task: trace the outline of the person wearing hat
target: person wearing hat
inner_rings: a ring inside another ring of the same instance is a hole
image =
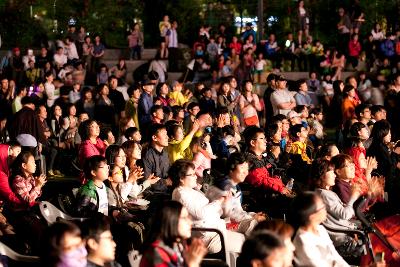
[[[144,129],[143,128],[143,126],[151,122],[151,115],[150,110],[153,105],[153,95],[154,85],[155,85],[151,80],[147,79],[148,80],[144,80],[141,84],[143,91],[143,92],[140,96],[138,104],[138,113],[140,128]]]
[[[285,116],[296,106],[296,102],[293,96],[289,91],[286,86],[287,82],[285,78],[282,75],[277,77],[276,82],[276,90],[271,94],[271,98],[270,98],[274,113],[274,115],[281,114],[285,115]]]
[[[248,37],[248,36],[252,35],[253,37],[252,43],[255,44],[256,44],[256,33],[253,28],[253,26],[251,22],[247,22],[249,23],[246,23],[246,27],[244,33],[243,31],[242,36],[241,38],[243,43]]]
[[[295,111],[294,112],[293,110],[288,113],[287,117],[289,120],[291,125],[301,124],[302,123],[301,119],[300,114]]]

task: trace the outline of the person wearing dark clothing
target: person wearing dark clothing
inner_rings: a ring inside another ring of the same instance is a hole
[[[168,138],[167,131],[165,126],[160,124],[156,124],[151,130],[150,136],[151,136],[150,146],[144,154],[142,161],[144,166],[144,176],[146,180],[152,173],[156,176],[161,178],[158,182],[151,186],[151,190],[156,192],[165,193],[167,192],[167,186],[168,170],[170,166],[169,161],[168,153],[166,149],[168,145]]]
[[[267,80],[268,87],[266,89],[263,97],[265,109],[265,115],[266,123],[270,123],[269,122],[274,114],[272,104],[270,100],[271,98],[271,94],[274,92],[275,82],[276,75],[272,73],[268,75]]]
[[[35,111],[35,107],[30,97],[26,95],[21,101],[23,108],[15,114],[14,120],[10,121],[8,128],[11,140],[16,140],[16,137],[20,134],[29,134],[33,136],[39,143],[45,143],[46,139],[44,134],[44,130],[40,121]]]

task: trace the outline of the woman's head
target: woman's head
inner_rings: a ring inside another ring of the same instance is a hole
[[[333,186],[335,185],[335,179],[336,177],[334,165],[329,161],[325,159],[316,159],[311,166],[310,175],[313,183],[316,188],[328,189]]]
[[[73,223],[65,221],[56,222],[47,228],[44,234],[41,248],[41,260],[42,266],[51,267],[61,266],[70,267],[85,267],[87,263],[86,257],[87,253],[81,238],[80,229]]]
[[[34,174],[36,170],[36,165],[35,160],[33,154],[29,151],[22,151],[16,158],[14,162],[13,163],[13,167],[12,167],[14,175],[19,175],[23,176],[30,175]]]
[[[169,93],[170,89],[167,83],[159,83],[156,88],[156,95],[159,96],[165,96]]]
[[[289,218],[290,223],[295,227],[305,227],[313,225],[318,225],[326,220],[327,213],[325,207],[325,205],[322,200],[320,196],[313,192],[308,191],[298,195],[294,200],[292,204]]]
[[[277,125],[279,124],[271,124],[267,126],[266,132],[267,140],[270,142],[275,142],[275,143],[280,141],[281,139],[282,132],[282,128]]]
[[[171,247],[176,242],[183,241],[191,237],[191,231],[192,223],[191,218],[186,208],[180,203],[176,201],[167,201],[164,205],[159,211],[153,219],[152,228],[153,241],[156,239],[160,239],[167,245]]]
[[[197,178],[194,171],[195,167],[193,163],[191,161],[183,159],[179,160],[175,161],[171,166],[168,172],[168,178],[169,176],[172,181],[172,187],[175,188],[179,186],[187,187],[192,188],[196,187],[197,183]]]
[[[56,104],[56,106],[55,104],[52,108],[53,113],[52,111],[53,117],[61,117],[62,115],[62,111],[61,106]]]
[[[173,140],[179,141],[183,140],[184,136],[184,134],[182,126],[178,124],[173,124],[168,127],[168,137]]]
[[[104,84],[100,84],[97,88],[97,91],[100,96],[105,96],[109,95],[109,87],[107,85],[103,83]]]
[[[346,154],[339,154],[331,159],[331,163],[333,164],[335,168],[335,172],[338,178],[338,179],[345,180],[351,180],[355,178],[355,165],[353,160],[352,157]]]
[[[124,151],[120,146],[116,145],[109,145],[106,151],[105,157],[106,155],[107,163],[110,165],[111,169],[115,166],[117,166],[122,169],[123,168],[125,167],[126,161],[126,155]]]
[[[141,145],[137,142],[130,140],[129,140],[125,142],[121,146],[124,151],[126,155],[126,165],[130,167],[132,162],[136,162],[137,160],[141,159],[141,155],[142,149]]]
[[[339,150],[335,144],[325,144],[319,148],[316,155],[316,159],[325,159],[329,161],[331,160],[331,158],[339,154],[340,153]]]
[[[76,108],[75,104],[71,103],[70,103],[67,108],[68,112],[68,115],[71,116],[76,116]]]
[[[360,142],[367,140],[369,137],[369,133],[366,125],[361,122],[356,122],[351,125],[349,132],[350,139],[352,140],[352,145],[354,146],[358,146]]]
[[[230,83],[227,81],[225,81],[221,83],[220,90],[219,89],[220,94],[224,95],[228,95],[228,94],[230,90]]]
[[[100,132],[100,128],[96,121],[94,120],[89,120],[91,119],[84,121],[80,124],[80,125],[78,130],[82,140],[83,141],[89,140],[91,138],[96,138],[99,136]]]
[[[391,127],[390,123],[386,120],[381,120],[376,122],[375,122],[371,132],[371,137],[374,143],[378,143],[387,144],[391,141]]]
[[[253,88],[253,84],[251,80],[247,80],[243,82],[243,90],[244,94],[246,92],[252,92]]]
[[[282,267],[291,266],[285,264],[285,255],[286,249],[284,244],[282,240],[275,234],[269,231],[263,231],[252,234],[243,244],[242,250],[238,259],[239,265],[237,266],[248,267],[258,266],[265,267]]]

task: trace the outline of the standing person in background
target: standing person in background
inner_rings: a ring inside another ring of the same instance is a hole
[[[168,47],[169,41],[169,37],[168,39],[167,33],[171,28],[171,24],[169,21],[169,16],[167,15],[166,14],[163,18],[163,22],[162,20],[159,24],[161,42],[160,49],[160,55],[161,59],[167,59],[169,55]]]
[[[339,15],[339,23],[337,24],[337,28],[339,32],[338,40],[339,40],[338,46],[338,50],[342,53],[346,53],[346,46],[349,42],[350,38],[350,32],[352,28],[352,26],[351,21],[349,17],[346,13],[343,7],[340,7],[338,11]]]
[[[84,42],[82,45],[82,61],[84,65],[84,67],[87,71],[90,67],[91,69],[92,53],[93,49],[93,45],[89,36],[87,36],[84,38]]]
[[[92,58],[91,66],[91,70],[92,72],[96,72],[97,71],[99,67],[101,62],[101,58],[103,57],[105,49],[105,47],[103,43],[101,43],[101,39],[99,35],[96,35],[95,38],[95,42],[93,46],[93,48],[91,52]]]
[[[298,19],[298,45],[302,46],[302,40],[303,32],[306,38],[307,38],[309,34],[309,15],[308,10],[305,9],[303,0],[300,0],[298,3],[297,13]]]
[[[131,33],[127,38],[129,43],[130,53],[130,58],[131,60],[135,59],[135,55],[136,56],[139,61],[141,58],[141,51],[143,44],[144,39],[143,32],[141,32],[140,27],[138,23],[135,23],[131,31]]]
[[[178,69],[178,60],[179,56],[178,51],[179,53],[178,46],[178,35],[177,30],[178,24],[175,20],[172,24],[171,28],[167,33],[168,41],[169,61],[169,66],[170,70],[175,71],[179,70]]]

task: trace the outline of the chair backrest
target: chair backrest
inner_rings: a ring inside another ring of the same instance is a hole
[[[38,263],[39,261],[39,257],[35,256],[30,256],[22,255],[16,252],[4,244],[5,243],[0,242],[0,255],[3,255],[14,261],[18,262],[33,263]]]
[[[206,232],[216,233],[219,237],[221,244],[221,250],[215,253],[209,254],[206,255],[206,258],[218,259],[224,262],[227,262],[227,254],[226,250],[224,237],[221,231],[217,229],[211,228],[192,228],[192,235],[193,237],[193,233]]]
[[[49,225],[55,222],[60,218],[67,220],[71,220],[75,219],[66,214],[60,210],[48,201],[41,201],[39,204],[40,211],[42,215]]]

